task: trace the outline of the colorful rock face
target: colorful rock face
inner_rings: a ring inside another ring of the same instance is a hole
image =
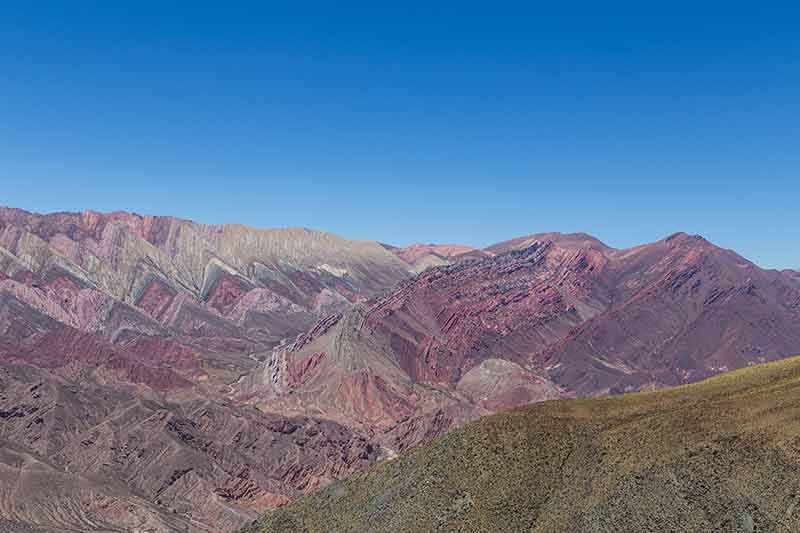
[[[39,523],[47,529],[115,530],[119,526],[150,531],[230,531],[269,508],[377,461],[382,449],[364,435],[333,422],[301,416],[270,415],[231,403],[226,397],[235,381],[248,373],[280,339],[298,334],[331,312],[339,311],[410,275],[408,266],[376,243],[350,242],[328,234],[297,229],[265,231],[230,226],[212,227],[166,217],[142,217],[126,213],[37,215],[14,209],[0,209],[0,438],[0,500],[0,516],[15,522]],[[13,478],[22,480],[11,493],[3,492]],[[65,490],[41,491],[42,484],[56,484]]]
[[[345,241],[333,235],[301,229],[257,230],[240,226],[206,226],[169,217],[144,217],[127,213],[62,213],[43,216],[6,208],[0,209],[0,297],[13,299],[19,309],[24,307],[80,332],[97,336],[115,345],[145,350],[150,361],[163,362],[169,357],[195,358],[195,369],[184,359],[181,368],[189,380],[208,379],[210,374],[199,368],[201,359],[215,371],[242,372],[252,366],[252,359],[241,354],[262,354],[284,338],[302,332],[323,317],[409,276],[409,267],[377,243]],[[20,341],[19,336],[9,335],[11,343]]]
[[[491,247],[494,257],[432,268],[340,316],[329,318],[293,342],[275,350],[271,358],[241,384],[240,399],[258,402],[264,410],[276,412],[315,412],[352,426],[377,430],[376,439],[397,452],[475,416],[541,400],[565,396],[610,394],[690,382],[724,371],[789,356],[800,348],[800,289],[780,272],[762,270],[731,251],[720,249],[699,237],[677,234],[655,243],[626,250],[615,250],[586,235],[546,234],[518,239]]]

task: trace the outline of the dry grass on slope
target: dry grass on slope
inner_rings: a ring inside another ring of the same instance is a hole
[[[252,532],[288,532],[533,531],[537,532],[696,531],[800,531],[800,357],[736,371],[688,386],[609,398],[546,402],[484,418],[398,458],[271,513],[248,530]]]

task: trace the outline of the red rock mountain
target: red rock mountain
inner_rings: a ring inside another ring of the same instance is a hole
[[[357,428],[373,429],[376,439],[392,450],[401,450],[474,416],[530,402],[560,396],[609,394],[692,382],[723,371],[796,354],[800,349],[800,288],[780,272],[763,270],[733,252],[716,247],[700,237],[678,233],[655,243],[624,250],[616,250],[587,235],[542,234],[517,239],[489,247],[494,257],[431,268],[385,293],[340,315],[327,318],[308,333],[279,348],[240,388],[240,398],[257,402],[263,410],[278,413],[312,412]]]
[[[358,242],[304,229],[260,230],[235,225],[208,226],[174,218],[91,212],[38,215],[15,209],[0,209],[0,524],[37,524],[49,531],[232,531],[268,508],[361,469],[475,417],[525,403],[564,396],[606,394],[696,380],[707,375],[800,352],[800,283],[795,273],[763,270],[732,252],[685,234],[627,250],[616,250],[587,235],[540,234],[507,241],[480,251],[455,245],[417,245],[401,250],[374,242]]]

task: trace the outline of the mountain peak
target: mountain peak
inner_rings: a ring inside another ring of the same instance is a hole
[[[493,253],[499,253],[511,250],[525,248],[535,242],[539,242],[548,241],[565,248],[587,248],[605,252],[614,250],[600,240],[588,234],[582,233],[543,232],[519,237],[488,246],[483,250]]]
[[[677,232],[668,236],[663,239],[664,242],[673,242],[688,243],[692,242],[705,243],[711,243],[702,236],[698,234],[689,234],[685,232]]]

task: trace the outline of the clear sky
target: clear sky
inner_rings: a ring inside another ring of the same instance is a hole
[[[0,4],[0,204],[40,211],[99,209],[175,215],[210,223],[237,222],[263,227],[305,226],[402,245],[417,241],[481,245],[537,231],[586,231],[617,247],[652,241],[679,230],[700,234],[767,267],[800,267],[800,8],[797,2],[420,2],[65,2],[25,0]]]

